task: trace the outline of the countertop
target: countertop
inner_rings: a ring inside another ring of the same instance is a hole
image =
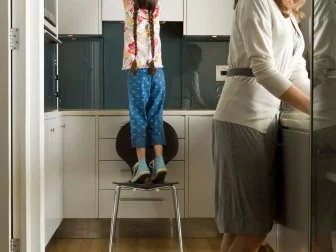
[[[50,119],[55,118],[61,116],[128,116],[129,114],[128,110],[64,110],[62,111],[57,111],[49,112],[45,113],[45,119]],[[283,113],[280,118],[280,126],[284,127],[298,130],[309,131],[310,127],[310,116],[300,112],[297,111],[293,112]],[[185,115],[194,116],[213,116],[215,112],[214,110],[164,110],[163,112],[164,116],[187,116]]]
[[[49,112],[45,113],[45,119],[49,119],[61,116],[128,116],[130,111],[126,110],[64,110],[62,111],[57,111]],[[164,110],[163,113],[164,116],[184,116],[188,115],[203,116],[213,116],[215,112],[214,110]]]
[[[310,116],[301,112],[290,112],[286,113],[283,113],[280,118],[280,124],[282,127],[299,130],[308,132],[310,129]]]

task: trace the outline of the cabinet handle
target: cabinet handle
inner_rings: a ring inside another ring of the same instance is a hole
[[[55,128],[51,128],[50,132],[51,130],[51,132],[55,132]]]
[[[128,168],[129,169],[125,168],[124,168],[119,170],[121,171],[119,172],[124,173],[129,173],[132,171]]]
[[[162,202],[165,200],[162,198],[120,198],[120,201],[131,202],[131,201],[140,202]]]
[[[322,149],[317,149],[317,154],[320,155],[335,155],[336,153],[336,149],[330,148],[326,148]]]
[[[65,124],[64,124],[60,127],[65,128]]]

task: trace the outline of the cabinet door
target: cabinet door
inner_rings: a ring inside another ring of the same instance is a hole
[[[94,116],[64,116],[64,122],[65,126],[64,133],[64,213],[64,218],[93,218],[97,217],[96,210],[96,129],[96,120]]]
[[[123,1],[121,0],[102,0],[102,20],[105,21],[124,21],[125,19],[125,15]]]
[[[184,0],[160,0],[161,8],[161,15],[160,20],[163,21],[182,21],[184,20],[183,15],[184,17]]]
[[[59,10],[58,14],[59,20],[59,34],[89,35],[102,35],[101,9],[101,0],[59,0]]]
[[[310,212],[310,174],[309,170],[310,164],[310,138],[309,134],[286,129],[282,129],[281,132],[282,139],[281,158],[282,167],[278,173],[277,181],[281,183],[276,187],[281,193],[278,202],[277,211],[279,211],[278,238],[278,245],[277,252],[296,251],[309,251],[309,234]]]
[[[209,1],[199,0],[186,0],[186,24],[185,35],[204,35],[208,36],[215,35],[224,36],[231,35],[231,30],[233,14],[234,13],[233,6],[233,0],[213,0]]]
[[[63,117],[60,117],[55,119],[55,127],[54,125],[55,130],[54,134],[55,136],[54,143],[55,149],[53,150],[54,154],[55,172],[55,198],[55,219],[56,227],[55,231],[61,223],[63,218],[63,150],[64,128]]]
[[[52,120],[45,120],[45,245],[47,245],[53,234],[52,207],[53,209],[52,202],[52,187],[50,186],[52,181],[52,175],[51,173],[53,169],[52,165],[53,165],[50,147],[51,147],[52,143]]]
[[[45,228],[45,244],[47,244],[59,226],[62,220],[63,216],[63,148],[62,144],[63,138],[62,133],[63,129],[61,126],[62,122],[62,118],[60,117],[45,121]]]
[[[201,218],[214,217],[214,171],[212,159],[212,124],[213,116],[190,116],[189,119],[189,189],[189,218]]]
[[[183,10],[184,0],[160,0],[161,6],[161,15],[160,20],[163,21],[183,21]],[[125,18],[123,2],[122,0],[103,0],[102,5],[102,20],[105,21],[124,21]]]

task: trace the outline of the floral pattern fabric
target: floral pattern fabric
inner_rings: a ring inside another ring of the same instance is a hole
[[[139,9],[138,13],[137,24],[137,45],[138,49],[137,58],[137,64],[138,68],[149,68],[149,64],[152,60],[151,40],[150,33],[150,27],[148,11],[144,9]],[[134,23],[133,19],[134,11],[134,2],[135,1],[131,0],[128,6],[126,6],[125,13],[124,41],[123,64],[123,69],[130,69],[135,57],[135,45],[133,33],[133,27]],[[154,34],[154,43],[155,47],[154,58],[154,63],[157,68],[163,67],[162,64],[161,51],[160,28],[159,18],[160,16],[160,6],[159,1],[153,14]]]

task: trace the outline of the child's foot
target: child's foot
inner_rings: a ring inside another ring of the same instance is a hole
[[[151,181],[154,183],[160,183],[164,182],[165,177],[168,171],[165,164],[162,156],[157,156],[150,164],[151,169],[152,167],[152,172]]]
[[[134,165],[132,169],[133,173],[131,180],[132,183],[145,183],[150,175],[150,172],[146,162],[144,159],[142,159]]]

